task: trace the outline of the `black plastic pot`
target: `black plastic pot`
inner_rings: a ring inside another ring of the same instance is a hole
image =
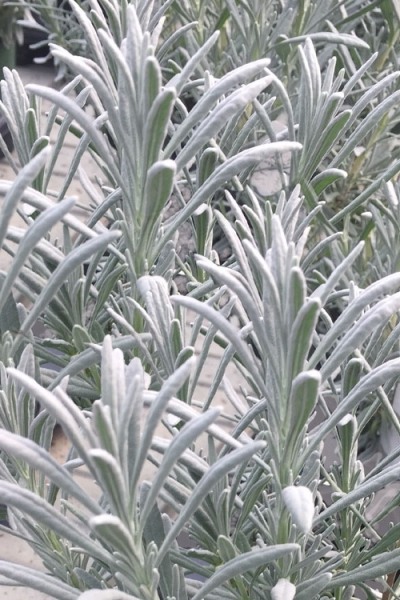
[[[19,66],[24,66],[33,63],[35,59],[46,57],[49,53],[48,44],[43,42],[47,41],[47,33],[42,30],[29,27],[23,27],[23,44],[17,46],[16,51],[16,64]]]

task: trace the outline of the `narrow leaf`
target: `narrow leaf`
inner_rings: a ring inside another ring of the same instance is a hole
[[[297,544],[281,544],[258,550],[252,550],[237,557],[222,566],[217,572],[213,574],[197,593],[194,596],[192,600],[201,600],[218,587],[236,576],[238,576],[250,570],[254,570],[287,555],[288,553],[297,552],[301,547]]]

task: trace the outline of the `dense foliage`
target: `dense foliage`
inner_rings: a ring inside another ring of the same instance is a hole
[[[0,560],[1,583],[22,583],[60,600],[211,600],[396,598],[396,573],[400,568],[399,525],[382,526],[394,518],[399,496],[378,509],[374,497],[400,478],[398,402],[400,314],[399,238],[399,53],[400,9],[398,1],[319,0],[71,1],[23,1],[49,30],[51,55],[65,79],[61,90],[22,84],[17,72],[4,71],[0,108],[13,136],[15,153],[0,145],[16,174],[13,182],[1,181],[0,247],[11,259],[0,286],[0,502],[7,505],[12,529],[27,539],[43,561],[47,574]],[[76,150],[61,188],[52,190],[52,177],[69,135],[76,138]],[[68,461],[62,466],[51,457],[50,446],[55,425],[59,423],[72,444]],[[77,175],[91,202],[85,219],[76,218],[68,188]],[[221,348],[218,368],[206,392],[198,387],[214,346]],[[99,169],[96,184],[80,166],[88,154]],[[97,484],[98,495],[89,494],[78,476],[83,468]],[[241,390],[233,389],[226,371],[233,364],[242,376]],[[61,221],[64,235],[56,243],[50,231]],[[22,229],[9,224],[16,211],[26,221]],[[150,464],[154,467],[152,483],[144,480]],[[225,407],[214,405],[222,388]],[[44,121],[41,115],[43,101],[50,107]],[[29,217],[21,208],[23,203],[32,208]]]

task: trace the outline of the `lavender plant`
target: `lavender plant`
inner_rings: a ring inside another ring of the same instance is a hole
[[[18,141],[16,146],[20,163],[24,164],[43,146],[47,146],[57,119],[55,109],[50,112],[46,131],[40,132],[40,104],[35,93],[64,108],[69,115],[63,119],[54,147],[35,185],[44,193],[49,192],[49,183],[67,132],[72,127],[80,140],[63,187],[56,193],[59,201],[64,197],[84,152],[88,150],[99,164],[104,175],[102,191],[89,188],[95,207],[87,222],[88,228],[100,230],[105,217],[111,228],[121,229],[122,235],[112,251],[112,257],[105,262],[99,252],[84,277],[81,263],[73,270],[46,313],[45,324],[60,336],[58,346],[64,355],[56,359],[58,366],[69,369],[71,356],[84,351],[82,344],[99,342],[112,321],[109,311],[119,314],[128,327],[146,327],[146,320],[134,302],[139,299],[137,281],[148,272],[154,272],[170,282],[175,262],[174,239],[183,221],[196,224],[201,218],[194,213],[208,203],[219,187],[270,155],[299,150],[299,143],[279,142],[246,149],[239,148],[233,156],[214,160],[211,164],[201,158],[204,149],[233,115],[241,114],[247,106],[268,84],[268,75],[246,84],[249,78],[256,77],[269,62],[262,60],[234,70],[214,86],[196,81],[197,86],[203,85],[204,93],[196,108],[180,122],[175,123],[171,115],[175,105],[181,107],[177,97],[190,82],[196,68],[216,37],[198,52],[186,69],[163,87],[161,67],[155,55],[156,37],[141,29],[139,14],[146,21],[143,11],[136,13],[132,5],[114,15],[121,25],[126,18],[127,37],[119,50],[110,32],[99,25],[100,14],[91,20],[77,5],[73,5],[97,63],[103,66],[100,74],[92,60],[74,56],[59,48],[52,53],[80,75],[60,91],[31,86],[29,97],[23,92],[17,75],[6,74],[3,110]],[[195,160],[202,162],[201,175],[187,205],[183,202],[181,177]],[[94,387],[91,397],[97,397],[99,378],[86,370],[84,388]],[[170,353],[175,354],[174,362],[160,365],[160,371],[170,373],[183,347],[180,343]],[[79,251],[83,237],[77,236],[74,241],[67,238],[66,252]],[[74,99],[69,98],[83,74],[88,84]],[[178,208],[170,219],[163,218],[165,207],[172,202]],[[46,362],[51,358],[42,342],[38,353]],[[36,264],[34,274],[25,274],[25,286],[30,277],[30,287],[35,289],[33,280],[38,269]],[[93,118],[84,110],[89,102],[96,110]],[[53,307],[68,306],[61,316]],[[26,123],[24,136],[18,134],[22,122]],[[43,268],[50,277],[51,266],[47,263]],[[29,106],[29,121],[23,118]],[[121,294],[128,300],[120,302]]]
[[[88,58],[52,44],[52,54],[74,77],[59,91],[32,85],[23,90],[17,73],[6,72],[0,107],[14,137],[17,158],[7,153],[16,173],[15,182],[0,182],[3,205],[0,226],[0,247],[13,258],[1,281],[0,502],[7,505],[11,529],[29,542],[43,561],[45,574],[0,560],[1,583],[24,584],[59,599],[238,600],[265,598],[395,598],[400,557],[398,526],[382,530],[383,518],[394,519],[398,496],[382,510],[373,498],[399,478],[398,446],[370,466],[366,461],[369,435],[377,419],[399,434],[400,424],[392,404],[400,373],[398,353],[400,294],[396,251],[398,198],[394,178],[400,169],[392,132],[398,120],[398,72],[383,71],[398,47],[391,19],[399,18],[397,3],[331,2],[320,20],[320,3],[211,3],[91,2],[89,7],[71,2],[74,18],[88,43]],[[96,187],[82,171],[79,175],[92,203],[86,223],[73,216],[68,187],[86,153],[92,155],[103,177]],[[50,181],[68,132],[79,143],[62,187],[52,192]],[[372,56],[364,26],[371,21],[382,24],[391,51]],[[51,456],[50,445],[56,422],[72,445],[67,461],[60,466]],[[262,195],[252,183],[255,168],[278,172],[279,188]],[[198,400],[198,385],[206,369],[212,344],[222,349],[214,379]],[[194,255],[179,255],[179,236],[185,223],[194,234]],[[21,230],[9,224],[23,201],[35,209]],[[242,375],[242,389],[233,389],[227,370],[233,363]],[[64,238],[56,246],[47,233],[61,220]],[[45,128],[40,121],[40,97],[52,104]],[[246,45],[253,22],[269,29]],[[96,492],[89,494],[80,477],[82,470],[95,482]],[[228,254],[217,253],[215,231],[225,240]],[[177,274],[188,278],[185,293],[178,293]],[[48,328],[45,339],[34,332],[38,319]],[[389,139],[393,153],[375,156]],[[217,406],[216,393],[222,386],[224,407]],[[199,28],[189,22],[197,10]],[[187,310],[194,322],[188,332]]]

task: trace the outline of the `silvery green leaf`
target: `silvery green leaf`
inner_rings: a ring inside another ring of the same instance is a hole
[[[400,172],[400,160],[395,161],[392,161],[387,169],[380,173],[379,177],[371,182],[362,192],[334,214],[330,220],[331,224],[334,225],[341,222],[346,215],[350,214],[354,214],[354,211],[361,206],[372,196],[374,192],[381,188],[382,184],[389,181]]]
[[[91,466],[91,461],[88,452],[88,445],[86,439],[95,447],[95,439],[90,429],[84,416],[78,407],[59,389],[53,393],[45,389],[41,386],[32,378],[14,368],[8,368],[9,375],[22,386],[45,407],[48,412],[54,417],[57,422],[62,423],[63,428],[78,453],[84,460],[87,466]],[[82,436],[82,431],[85,431],[85,437]]]
[[[101,401],[103,405],[109,407],[112,427],[116,430],[119,418],[120,408],[119,404],[125,396],[125,366],[123,352],[117,348],[113,349],[112,337],[108,335],[103,339],[102,356],[102,366],[101,381],[102,399]]]
[[[384,326],[392,315],[400,308],[400,293],[398,293],[382,300],[362,315],[341,339],[340,343],[325,362],[321,369],[321,375],[324,380],[335,370],[354,349],[360,347],[363,341],[369,337],[375,330]]]
[[[165,519],[164,522],[157,504],[153,504],[153,506],[143,528],[143,537],[147,545],[153,543],[160,548],[165,537]],[[174,585],[174,568],[178,568],[177,565],[173,565],[171,558],[168,554],[161,563],[158,568],[160,580],[160,588],[165,596],[172,596]],[[146,505],[148,496],[151,491],[151,483],[143,482],[140,486],[140,517],[143,521],[143,516],[141,511],[141,507]],[[183,572],[180,568],[179,578],[183,577]]]
[[[219,152],[214,148],[206,148],[202,153],[200,159],[198,171],[197,176],[197,184],[199,188],[212,173],[215,170],[219,155]]]
[[[309,67],[311,76],[313,97],[316,101],[318,99],[321,93],[321,72],[320,67],[315,49],[313,44],[311,38],[306,38],[304,48],[304,53],[305,59]]]
[[[48,575],[44,573],[40,573],[37,569],[30,568],[23,565],[0,560],[0,575],[8,578],[11,585],[16,584],[29,587],[49,596],[57,600],[78,600],[79,596],[79,590],[57,579],[52,575]]]
[[[119,462],[108,452],[100,448],[91,448],[88,453],[92,463],[96,471],[96,478],[100,485],[106,500],[113,514],[117,515],[125,523],[129,521],[128,508],[129,497],[126,482]]]
[[[168,126],[176,98],[176,91],[172,88],[167,88],[161,91],[153,103],[148,113],[145,126],[144,148],[143,152],[147,167],[150,168],[153,163],[160,160],[162,148],[168,130]],[[162,153],[166,156],[168,154]]]
[[[110,156],[110,149],[103,136],[98,129],[93,121],[81,107],[70,98],[66,97],[62,93],[47,87],[44,87],[33,84],[29,84],[26,88],[28,92],[44,98],[66,110],[67,113],[74,117],[81,126],[90,136],[95,145],[97,150],[110,169],[117,182],[121,184],[122,190],[125,187],[117,170],[114,162],[108,160]],[[73,65],[78,72],[83,68],[84,64],[81,60],[71,57],[71,66]],[[58,52],[54,51],[54,56],[66,60],[67,53],[59,48]]]
[[[93,427],[96,432],[97,437],[99,441],[99,446],[108,452],[114,457],[118,457],[118,443],[116,427],[117,422],[114,419],[112,415],[113,409],[117,408],[117,403],[109,405],[104,402],[102,397],[102,401],[95,400],[92,406],[92,419]],[[102,376],[103,374],[103,368],[102,370]]]
[[[330,588],[343,587],[359,584],[368,580],[374,580],[389,573],[395,573],[398,571],[400,564],[400,550],[396,549],[377,556],[371,561],[366,564],[354,568],[347,572],[334,575],[329,585]]]
[[[35,254],[42,257],[47,261],[57,264],[61,262],[64,257],[64,253],[60,249],[56,247],[49,241],[45,239],[41,239],[36,245],[35,250]],[[15,227],[10,225],[7,232],[7,240],[8,240],[18,245],[21,243],[26,233],[26,229],[20,228]]]
[[[312,529],[312,526],[315,509],[313,496],[311,490],[304,486],[295,486],[291,485],[286,487],[282,490],[282,497],[286,507],[290,514],[293,522],[303,534],[309,533]]]
[[[37,191],[30,188],[21,191],[20,201],[26,203],[35,209],[41,211],[43,211],[52,206],[56,206],[56,203]],[[69,227],[76,232],[81,233],[84,237],[89,239],[97,237],[98,233],[98,228],[95,227],[92,229],[84,224],[80,219],[71,214],[66,213],[62,218],[62,221]],[[6,195],[13,188],[14,183],[1,180],[0,183],[0,195]],[[110,248],[110,251],[116,252],[116,249]],[[104,228],[100,229],[103,233]]]
[[[54,206],[45,210],[31,225],[27,230],[23,238],[20,242],[16,253],[7,273],[0,292],[0,311],[15,280],[30,254],[31,254],[36,245],[55,224],[60,221],[63,216],[72,209],[75,200],[70,198],[65,200]]]
[[[352,115],[351,110],[346,110],[339,114],[329,123],[319,144],[315,145],[313,151],[310,150],[308,154],[303,154],[307,161],[301,173],[307,180],[312,176],[316,169],[340,137],[343,136],[348,127],[348,124]],[[332,168],[337,167],[343,163],[336,161],[331,163],[330,167]],[[346,147],[347,149],[348,140],[346,140]]]
[[[216,462],[211,466],[199,482],[186,502],[159,550],[157,557],[157,565],[161,562],[168,550],[169,545],[175,539],[190,517],[197,509],[201,504],[204,499],[211,491],[216,483],[234,468],[250,460],[257,452],[265,447],[264,442],[252,442],[233,451]]]
[[[226,217],[218,212],[215,212],[216,219],[221,227],[240,267],[240,273],[245,279],[251,290],[252,299],[255,304],[257,303],[258,291],[253,279],[252,270],[250,266],[252,257],[257,264],[257,270],[263,272],[262,266],[265,264],[265,269],[269,274],[269,268],[264,259],[261,255],[259,249],[254,246],[248,239],[241,240],[238,234],[237,227],[235,229]],[[235,214],[237,226],[241,216],[245,223],[244,216],[240,214],[240,209],[231,201],[230,203],[232,211]],[[201,257],[197,263],[207,270],[212,269],[212,262]],[[271,276],[270,286],[274,288],[275,284]],[[219,273],[215,269],[210,273],[214,276]],[[268,278],[268,273],[264,275]],[[219,272],[223,273],[220,268]]]
[[[318,297],[321,301],[323,307],[330,294],[340,280],[362,252],[365,246],[364,242],[360,242],[345,258],[333,271],[328,278],[325,283],[321,284],[311,295],[311,298]]]
[[[30,154],[29,158],[31,159],[38,154],[50,144],[50,139],[46,136],[41,136],[33,143]],[[43,177],[43,173],[40,173],[34,183],[34,187],[36,187],[36,189],[41,189],[41,184],[37,182],[37,179],[40,179],[40,177]]]
[[[360,123],[356,129],[346,141],[341,150],[330,164],[330,168],[339,167],[354,149],[374,127],[376,127],[381,117],[399,103],[400,91],[397,91],[377,105]]]
[[[79,168],[81,162],[90,145],[90,138],[87,134],[83,134],[76,149],[69,168],[68,173],[61,188],[58,193],[59,200],[63,199],[67,192]]]
[[[352,358],[346,365],[344,372],[342,388],[342,394],[344,398],[350,392],[360,380],[363,373],[363,369],[364,363],[362,359],[358,358]]]
[[[287,579],[279,579],[271,590],[271,596],[272,600],[293,600],[296,594],[296,586]]]
[[[53,389],[66,377],[71,377],[77,374],[86,368],[98,363],[101,351],[101,346],[96,349],[92,347],[93,348],[88,348],[79,354],[74,356],[67,366],[58,372],[48,388]],[[138,344],[140,339],[143,342],[151,340],[150,335],[146,334],[141,334],[135,337],[130,335],[117,337],[113,342],[114,348],[119,348],[123,351],[128,351],[134,349]]]
[[[144,66],[144,76],[145,80],[144,97],[144,114],[148,114],[155,100],[161,91],[162,76],[160,66],[157,60],[152,56],[148,56]]]
[[[138,64],[140,60],[141,50],[141,45],[143,42],[143,30],[135,6],[130,4],[126,8],[126,12],[124,16],[126,20],[126,59],[130,69],[133,72],[137,71]]]
[[[42,191],[47,190],[49,182],[59,156],[66,142],[66,137],[73,122],[71,115],[65,115],[62,120],[59,128],[57,137],[52,148],[52,152],[45,170],[45,174]],[[87,102],[90,93],[90,89],[87,85],[76,97],[76,102],[83,108]],[[69,171],[63,185],[61,195],[66,192],[68,185],[76,171],[75,165],[71,164]],[[62,92],[67,95],[70,90],[68,85],[63,88]],[[72,90],[77,84],[77,82],[71,81]],[[48,118],[49,126],[52,120],[50,114]],[[55,106],[51,112],[55,112],[56,107]],[[75,153],[74,162],[77,156],[77,153]]]
[[[201,126],[194,131],[189,141],[178,155],[177,160],[177,167],[178,171],[182,169],[201,148],[212,138],[218,133],[225,123],[236,114],[241,111],[271,83],[271,78],[266,76],[235,91],[226,98],[222,100],[213,110],[210,115],[202,120]]]
[[[367,477],[355,488],[335,501],[318,515],[314,520],[315,525],[332,515],[354,504],[358,501],[371,495],[375,492],[394,481],[398,480],[400,473],[400,468],[397,464],[391,467],[387,467],[377,474],[371,477]]]
[[[215,31],[197,51],[197,52],[193,54],[187,62],[181,72],[174,76],[168,83],[167,87],[174,87],[179,95],[192,73],[200,63],[201,61],[215,44],[219,37],[219,32]]]
[[[292,326],[299,312],[305,303],[307,290],[306,281],[301,268],[293,267],[290,272],[288,287],[288,323],[289,327]]]
[[[24,461],[33,468],[46,475],[52,483],[54,483],[64,491],[78,499],[81,504],[95,514],[101,511],[100,506],[76,483],[67,470],[48,454],[49,453],[37,444],[30,440],[3,429],[0,432],[0,448],[12,456]]]
[[[6,289],[4,285],[4,280],[5,282],[7,276],[0,272],[0,296],[4,294],[5,298],[3,306],[0,312],[0,336],[7,331],[17,332],[20,327],[20,318],[17,306],[12,293],[5,294]]]
[[[102,77],[98,78],[96,72],[92,69],[87,72],[87,77],[93,84],[98,93],[100,100],[106,112],[105,126],[112,130],[114,141],[118,138],[124,151],[130,153],[126,158],[126,164],[131,165],[135,162],[137,134],[138,136],[136,116],[141,105],[144,110],[143,97],[139,100],[138,96],[139,92],[135,84],[135,72],[131,73],[121,47],[112,37],[101,28],[96,32],[105,57],[106,70]],[[114,100],[115,106],[110,105],[110,101]],[[108,98],[104,95],[108,89]],[[125,165],[123,160],[121,166]]]
[[[21,355],[20,359],[18,363],[18,369],[26,374],[31,377],[35,377],[35,371],[36,367],[35,362],[35,357],[32,344],[27,344],[24,349]]]
[[[81,586],[87,589],[101,589],[101,585],[102,585],[100,577],[88,572],[83,568],[75,567],[73,570],[74,575],[78,577],[79,581],[81,582]]]
[[[79,22],[86,40],[97,63],[100,67],[102,72],[106,74],[108,71],[108,65],[105,58],[104,53],[97,35],[96,30],[87,13],[80,7],[78,3],[73,0],[71,2],[71,7]]]
[[[148,168],[144,193],[145,203],[143,214],[143,236],[147,234],[149,240],[154,239],[154,233],[151,228],[159,222],[162,212],[169,200],[173,189],[176,166],[174,161],[168,160],[155,162]]]
[[[136,284],[141,297],[145,299],[148,293],[156,294],[160,294],[163,298],[163,299],[168,298],[168,286],[167,282],[163,277],[159,276],[154,276],[144,275],[137,280]]]
[[[165,481],[169,476],[172,471],[174,464],[178,462],[180,457],[202,433],[207,430],[208,426],[215,421],[220,413],[219,409],[214,408],[209,410],[186,424],[170,442],[168,450],[164,455],[146,498],[146,502],[141,508],[140,521],[141,519],[141,527],[145,526],[147,520],[151,514],[151,510],[156,501],[160,491]]]
[[[217,540],[218,553],[222,560],[222,563],[226,563],[238,556],[237,550],[231,540],[226,536],[220,535]]]
[[[304,370],[308,354],[312,343],[312,339],[320,312],[321,306],[319,299],[309,299],[300,309],[291,329],[288,344],[288,375],[291,380]]]
[[[143,431],[139,451],[135,461],[134,469],[132,473],[132,482],[136,485],[147,456],[155,430],[161,419],[166,409],[168,403],[184,383],[193,368],[195,361],[195,357],[187,359],[189,360],[178,368],[163,385],[153,402],[149,411]]]
[[[220,315],[218,311],[207,305],[194,299],[188,297],[172,296],[171,301],[186,307],[196,312],[213,323],[233,345],[247,368],[254,378],[255,383],[260,386],[260,389],[266,389],[261,377],[254,363],[254,359],[247,346],[241,338],[237,329],[226,319]]]
[[[110,232],[99,235],[95,238],[88,241],[71,251],[67,257],[58,266],[49,279],[46,285],[32,307],[25,321],[21,324],[20,333],[15,342],[16,347],[20,341],[21,336],[35,323],[41,312],[49,303],[57,292],[60,286],[74,269],[82,264],[95,253],[106,249],[109,244],[116,240],[119,236],[119,232]]]
[[[198,259],[198,265],[210,274],[216,282],[226,285],[230,291],[237,295],[250,318],[252,325],[255,330],[262,326],[262,317],[260,313],[260,304],[259,295],[253,282],[253,278],[250,270],[246,264],[245,269],[245,274],[240,273],[236,273],[231,269],[219,266],[206,259]]]
[[[166,0],[162,5],[152,2],[148,2],[143,5],[147,8],[147,21],[141,26],[148,31],[152,32],[152,43],[154,47],[158,47],[159,37],[163,28],[167,11],[173,2],[173,0]],[[143,24],[143,17],[142,22]]]
[[[32,518],[39,523],[57,533],[60,537],[70,541],[88,552],[90,556],[109,562],[111,557],[110,553],[104,549],[98,544],[91,539],[89,534],[83,530],[81,526],[64,517],[59,510],[55,508],[34,493],[20,487],[22,486],[4,481],[0,481],[0,501],[5,504],[16,508]]]
[[[313,97],[313,84],[311,74],[310,66],[304,55],[304,50],[300,47],[298,51],[301,67],[300,93],[298,107],[298,119],[299,123],[298,130],[298,138],[307,148],[310,136],[312,133],[311,125],[317,99]]]
[[[302,270],[306,273],[309,271],[310,267],[312,267],[318,259],[318,258],[323,256],[327,249],[337,240],[341,240],[343,236],[342,232],[338,232],[324,238],[313,247],[301,261]],[[318,289],[322,290],[323,285]],[[298,251],[299,255],[301,253]]]
[[[38,174],[45,164],[50,152],[48,147],[44,149],[30,161],[27,165],[23,167],[12,185],[7,192],[2,205],[0,228],[0,247],[2,247],[5,239],[8,226],[15,211],[17,205],[20,201],[26,188],[31,184],[34,179]]]
[[[335,340],[346,332],[351,332],[352,327],[363,310],[384,295],[391,293],[400,284],[400,274],[393,273],[373,283],[360,293],[358,297],[353,300],[340,316],[323,338],[309,360],[309,366],[314,368],[331,347]],[[312,297],[318,296],[327,300],[326,294],[328,290],[324,286],[331,287],[329,278],[327,282],[315,291]],[[350,265],[356,257],[361,252],[362,247],[357,246],[352,252]],[[332,274],[333,280],[337,282],[338,276],[343,272],[339,266]],[[386,299],[391,306],[390,297]],[[382,305],[385,306],[385,298]],[[379,317],[379,313],[374,315]]]
[[[179,38],[184,36],[184,34],[197,26],[197,23],[191,22],[184,25],[180,27],[175,31],[166,39],[161,41],[160,45],[157,49],[157,57],[161,64],[165,56],[168,52],[168,50],[174,47],[175,43]],[[173,3],[173,0],[169,1]]]
[[[352,118],[350,119],[349,126],[353,125],[353,123],[356,119],[374,98],[380,94],[384,89],[394,83],[397,78],[399,77],[400,73],[398,70],[393,73],[391,73],[386,76],[373,85],[363,93],[352,109]]]
[[[319,372],[314,370],[299,372],[292,383],[291,391],[289,401],[289,412],[291,425],[290,429],[289,440],[297,440],[302,429],[310,418],[317,402],[319,389],[321,378]]]
[[[347,178],[347,172],[342,169],[335,169],[327,169],[323,171],[314,177],[310,182],[313,188],[316,195],[319,195],[329,186],[340,179],[344,179]]]
[[[311,39],[311,41],[315,43],[324,42],[330,43],[347,45],[359,48],[370,49],[367,43],[354,35],[348,34],[344,34],[329,32],[319,32],[317,33],[312,33],[307,36],[299,36],[290,38],[279,42],[280,44],[289,43],[300,43],[306,41],[307,38]]]
[[[175,232],[179,227],[202,203],[206,202],[211,198],[221,185],[230,180],[242,171],[253,167],[270,155],[275,155],[280,153],[297,151],[302,148],[301,144],[294,142],[276,142],[268,144],[262,144],[254,148],[249,148],[226,160],[225,162],[218,166],[212,175],[195,193],[188,204],[179,213],[172,224],[166,229],[165,238],[170,239]]]
[[[164,371],[169,374],[174,370],[174,365],[176,361],[176,355],[180,352],[182,345],[176,347],[177,339],[173,332],[174,328],[174,316],[173,309],[170,302],[167,283],[161,276],[148,276],[146,275],[138,279],[139,285],[139,294],[144,296],[145,311],[138,306],[137,307],[146,323],[150,333],[153,339],[155,348]],[[181,338],[177,343],[184,342]],[[147,289],[150,291],[143,293]],[[168,344],[165,340],[169,340]]]
[[[190,133],[193,129],[210,111],[217,101],[235,87],[243,84],[246,80],[254,78],[268,66],[270,62],[269,59],[260,59],[249,64],[241,66],[229,72],[216,82],[197,103],[183,123],[176,131],[165,149],[165,156],[170,156]],[[175,79],[181,75],[177,75],[167,85],[167,87],[175,86]]]
[[[130,532],[128,529],[120,519],[112,514],[100,514],[89,519],[89,525],[96,537],[102,540],[105,545],[111,545],[114,551],[118,552],[128,560],[134,560],[136,552],[135,551],[134,541]]]
[[[227,581],[246,572],[246,571],[256,569],[280,558],[281,557],[293,552],[297,552],[301,547],[296,544],[279,544],[263,549],[254,549],[249,552],[244,553],[221,566],[220,569],[209,578],[207,582],[203,584],[199,591],[194,595],[193,600],[200,600],[205,597],[211,592]]]
[[[400,363],[399,359],[392,359],[374,369],[363,376],[346,397],[342,399],[340,403],[329,417],[323,422],[321,426],[317,427],[310,440],[310,443],[305,454],[310,454],[324,438],[340,421],[347,413],[351,413],[368,394],[374,391],[389,380],[400,376]]]
[[[134,471],[136,458],[140,446],[141,422],[137,415],[142,415],[143,405],[143,392],[146,385],[145,380],[146,374],[140,361],[137,357],[130,361],[125,371],[126,387],[126,393],[125,398],[120,399],[119,425],[118,427],[119,439],[118,438],[120,462],[123,472],[127,474],[130,482],[133,480],[132,475]]]
[[[324,590],[328,588],[330,583],[332,579],[332,573],[323,573],[305,581],[301,582],[297,585],[296,592],[296,600],[309,600],[316,597]]]

